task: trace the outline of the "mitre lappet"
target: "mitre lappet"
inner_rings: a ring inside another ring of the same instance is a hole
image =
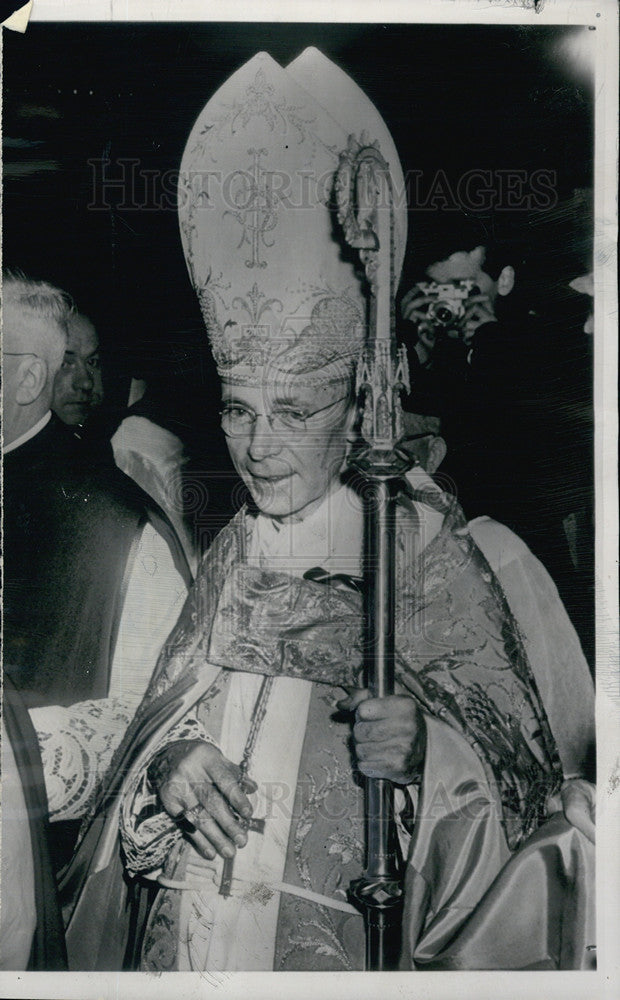
[[[196,121],[184,151],[180,173],[178,206],[181,236],[190,278],[197,294],[219,375],[231,384],[260,385],[284,378],[322,387],[351,375],[367,336],[369,288],[357,253],[346,246],[335,208],[335,179],[340,156],[353,136],[364,143],[375,143],[389,166],[395,198],[393,266],[397,285],[406,243],[407,216],[402,169],[394,143],[378,111],[357,85],[341,70],[318,51],[310,47],[284,69],[266,53],[257,54],[229,78],[209,100]]]

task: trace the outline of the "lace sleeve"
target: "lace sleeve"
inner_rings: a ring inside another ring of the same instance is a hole
[[[123,798],[120,813],[120,832],[127,872],[132,876],[156,871],[162,868],[169,853],[182,836],[182,832],[163,808],[156,792],[151,786],[147,776],[148,764],[143,769],[129,779]],[[168,732],[157,748],[157,754],[166,746],[176,742],[197,740],[215,744],[193,712]]]
[[[68,707],[48,706],[30,709],[30,716],[38,736],[51,821],[82,818],[99,780],[105,772],[135,712],[139,700],[126,697],[85,701]]]

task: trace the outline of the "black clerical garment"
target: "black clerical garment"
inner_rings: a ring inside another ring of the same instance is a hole
[[[4,457],[4,665],[27,705],[66,704],[107,695],[114,648],[127,584],[143,527],[148,519],[169,544],[177,568],[189,586],[191,574],[172,525],[157,505],[112,463],[95,463],[63,425],[53,417],[38,434]]]

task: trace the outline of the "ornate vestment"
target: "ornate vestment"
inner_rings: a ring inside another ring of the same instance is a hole
[[[119,969],[130,928],[120,865],[118,823],[123,831],[123,854],[130,873],[155,874],[160,885],[143,938],[141,964],[147,969],[362,969],[363,921],[346,899],[347,884],[363,867],[363,794],[349,746],[351,719],[337,712],[341,688],[362,686],[361,596],[347,581],[359,573],[361,519],[359,499],[345,486],[338,491],[332,518],[314,514],[319,529],[314,550],[311,533],[296,561],[292,534],[266,565],[260,545],[261,519],[243,510],[220,535],[207,554],[177,626],[164,650],[144,701],[117,756],[65,887],[75,897],[67,935],[72,968]],[[478,965],[468,965],[467,948],[450,957],[449,942],[463,934],[502,873],[519,858],[544,821],[547,798],[562,781],[562,767],[529,664],[522,635],[495,574],[474,541],[454,500],[429,489],[404,496],[398,519],[397,673],[400,690],[416,698],[426,716],[427,752],[420,780],[399,791],[401,842],[407,856],[406,905],[402,953],[404,966],[445,967],[524,967],[542,960],[532,937],[513,956],[474,935]],[[259,785],[254,816],[265,821],[235,858],[229,897],[220,893],[222,862],[202,861],[156,804],[144,770],[163,741],[192,716],[236,762],[251,745],[249,772]],[[573,839],[564,852],[569,869],[579,851],[564,819],[554,818],[556,833]],[[551,963],[565,961],[570,948],[554,939],[543,951]],[[576,917],[583,940],[571,959],[579,965],[589,932],[582,907]],[[326,582],[317,582],[317,566],[325,571]],[[567,922],[563,937],[576,938]]]

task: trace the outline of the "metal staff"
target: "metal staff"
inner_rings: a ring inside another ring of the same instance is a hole
[[[365,578],[366,683],[373,697],[384,697],[394,693],[395,553],[396,482],[413,463],[396,445],[402,434],[401,390],[410,388],[405,348],[397,346],[394,319],[395,278],[394,271],[394,220],[392,183],[388,166],[377,146],[362,133],[360,141],[350,135],[347,149],[341,155],[335,184],[339,218],[347,242],[359,251],[370,287],[367,343],[357,369],[356,390],[362,414],[362,446],[351,459],[351,465],[364,479],[366,553]],[[366,870],[362,877],[351,884],[350,893],[363,910],[366,926],[366,968],[375,972],[396,968],[400,946],[402,891],[391,781],[367,778],[366,787]]]

